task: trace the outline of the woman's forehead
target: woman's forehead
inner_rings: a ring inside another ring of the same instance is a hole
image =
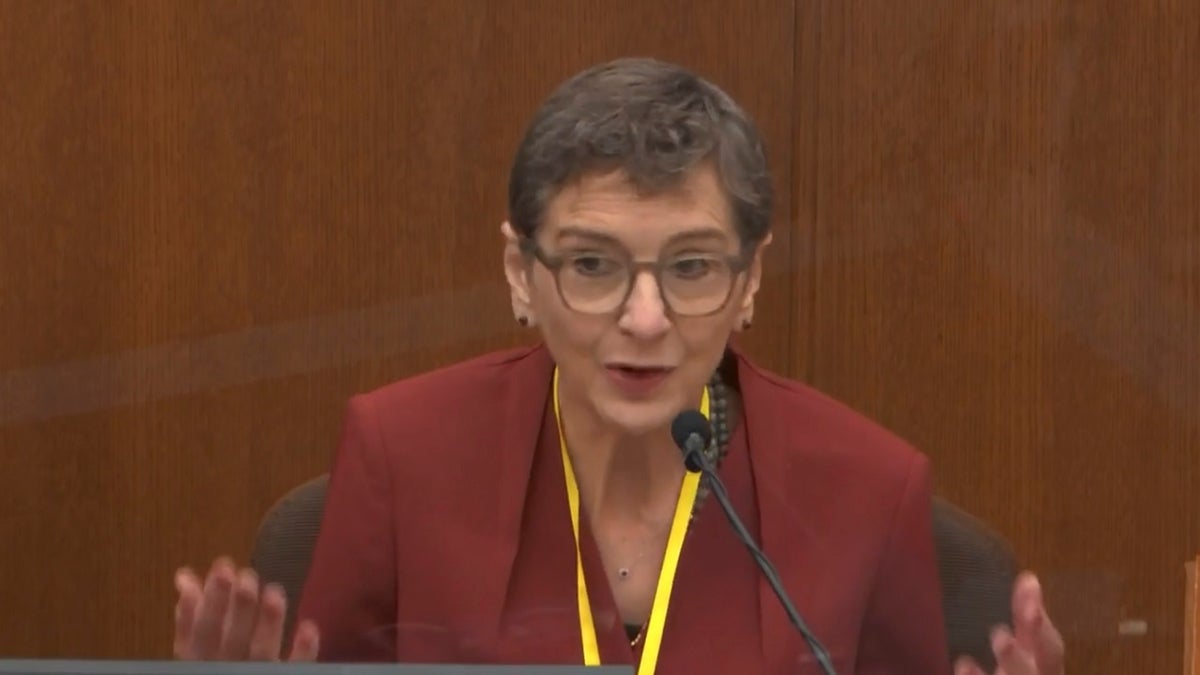
[[[566,186],[548,203],[543,223],[545,241],[573,237],[615,241],[627,244],[646,241],[661,243],[683,239],[725,241],[736,239],[731,210],[727,199],[712,171],[697,169],[676,187],[651,193],[638,190],[626,177],[618,173],[585,176]]]

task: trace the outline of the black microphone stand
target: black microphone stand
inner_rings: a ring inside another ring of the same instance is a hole
[[[758,546],[733,508],[723,483],[716,474],[703,451],[706,441],[696,432],[687,438],[685,464],[689,471],[699,471],[738,537],[750,552],[784,609],[790,621],[802,636],[825,675],[836,675],[830,656],[826,650],[809,628],[789,598],[773,565]]]

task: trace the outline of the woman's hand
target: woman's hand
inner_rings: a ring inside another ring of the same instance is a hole
[[[1064,675],[1064,646],[1062,638],[1045,611],[1040,584],[1032,573],[1023,573],[1014,584],[1012,607],[1014,631],[1002,626],[993,630],[991,638],[992,648],[997,660],[997,669],[994,675]],[[955,675],[986,675],[982,668],[969,657],[963,657],[955,663]]]
[[[281,661],[283,630],[287,601],[281,588],[271,584],[260,590],[257,575],[250,569],[237,570],[229,558],[218,558],[203,581],[191,569],[183,568],[176,573],[175,583],[178,594],[175,616],[174,657],[183,660],[260,661]],[[318,651],[318,629],[312,622],[301,622],[296,631],[288,661],[315,661]]]

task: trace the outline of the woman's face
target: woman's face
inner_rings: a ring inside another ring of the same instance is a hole
[[[505,260],[515,311],[538,327],[560,371],[561,396],[591,408],[602,422],[628,435],[640,435],[661,430],[683,409],[697,406],[701,391],[721,359],[731,332],[750,319],[761,275],[761,254],[770,237],[744,257],[727,199],[711,166],[701,166],[677,189],[663,194],[639,195],[620,172],[589,175],[563,189],[549,203],[535,240],[541,257],[523,253],[510,225],[503,226],[508,241]],[[644,268],[627,275],[628,263],[661,261],[662,289],[651,270]],[[740,258],[744,265],[723,271],[723,261]],[[718,307],[704,316],[683,316]],[[558,281],[552,267],[559,264]]]

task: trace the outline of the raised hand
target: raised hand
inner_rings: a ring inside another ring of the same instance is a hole
[[[992,648],[997,660],[997,669],[994,675],[1064,675],[1064,644],[1061,636],[1046,613],[1040,585],[1036,577],[1030,573],[1023,573],[1014,584],[1012,607],[1014,631],[1002,626],[993,630],[991,638]],[[964,656],[955,663],[955,675],[986,675],[982,668],[970,658]]]
[[[219,558],[213,564],[203,582],[191,569],[183,568],[176,573],[175,581],[178,597],[175,613],[174,657],[181,660],[268,661],[281,660],[284,621],[287,604],[283,589],[271,583],[261,589],[257,575],[250,569],[237,570],[230,558]],[[302,622],[297,627],[288,661],[314,661],[318,653],[318,629],[312,622]]]

